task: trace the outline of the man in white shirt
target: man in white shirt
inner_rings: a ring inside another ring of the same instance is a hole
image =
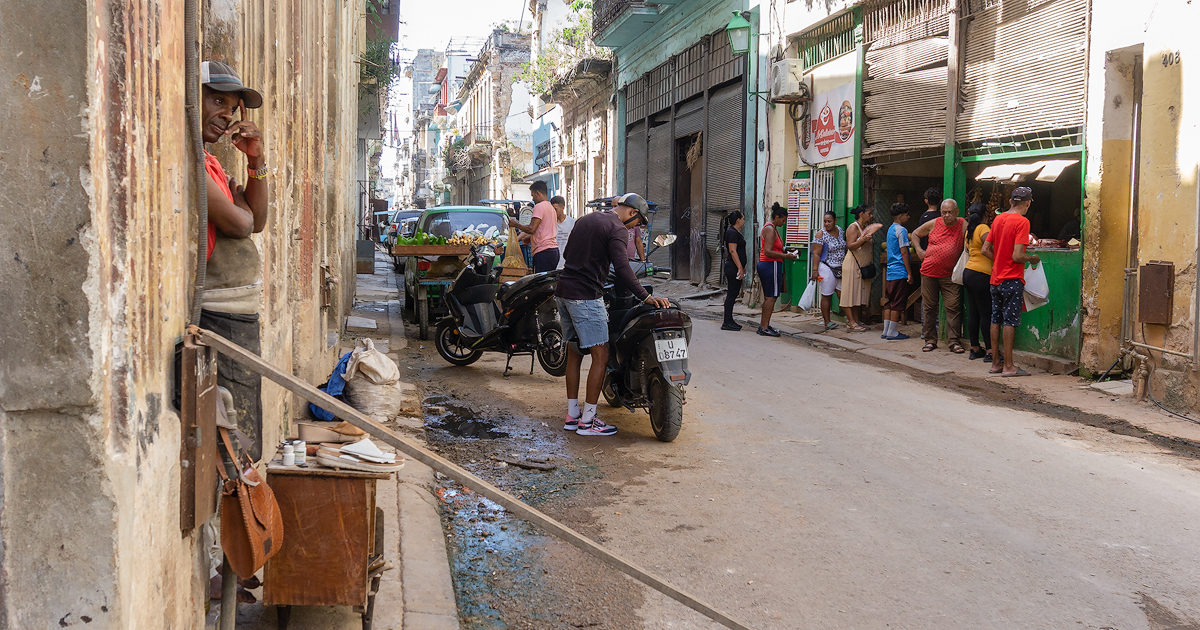
[[[550,201],[556,212],[557,216],[557,229],[556,238],[558,246],[560,252],[565,252],[566,245],[570,234],[575,224],[575,218],[568,215],[566,211],[565,200],[562,196],[554,196]],[[565,258],[560,258],[557,269],[562,269],[565,263]]]

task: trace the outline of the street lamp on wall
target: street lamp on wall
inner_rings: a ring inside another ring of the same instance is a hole
[[[726,32],[729,38],[731,50],[734,56],[749,53],[750,44],[751,24],[748,20],[749,12],[745,12],[733,11],[734,16],[726,27]]]

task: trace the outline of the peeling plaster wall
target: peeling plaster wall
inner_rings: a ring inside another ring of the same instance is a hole
[[[79,3],[60,0],[0,2],[0,138],[0,245],[0,300],[11,316],[0,342],[0,628],[202,628],[208,569],[196,532],[181,535],[178,519],[180,422],[171,405],[173,352],[188,318],[196,242],[196,221],[188,193],[193,170],[187,150],[182,3],[151,0]],[[337,332],[353,294],[352,162],[357,70],[352,60],[362,44],[363,16],[348,3],[279,10],[265,0],[212,0],[207,7],[206,47],[235,63],[248,83],[262,87],[268,103],[252,116],[266,130],[272,181],[272,219],[259,241],[264,261],[264,353],[274,364],[317,383],[322,380],[336,357],[326,346],[326,332]],[[266,442],[279,438],[300,407],[279,389],[264,383]],[[332,309],[322,309],[319,265],[327,262],[342,281]],[[245,163],[218,150],[229,172],[244,181]]]
[[[1143,88],[1140,152],[1136,165],[1140,173],[1138,204],[1138,266],[1153,260],[1173,261],[1176,275],[1171,325],[1145,325],[1145,343],[1191,354],[1195,321],[1193,300],[1197,274],[1198,170],[1200,166],[1200,83],[1196,66],[1200,48],[1189,27],[1200,18],[1200,8],[1184,0],[1172,0],[1135,8],[1115,0],[1093,0],[1089,71],[1087,194],[1083,302],[1085,313],[1082,364],[1092,372],[1101,372],[1113,363],[1119,346],[1124,267],[1129,239],[1130,162],[1133,148],[1131,118],[1133,54],[1142,53]],[[1151,379],[1152,390],[1159,399],[1175,407],[1194,408],[1200,403],[1200,379],[1187,360],[1155,353],[1156,367]],[[1142,328],[1135,322],[1135,340],[1142,341]],[[1136,321],[1136,295],[1132,309]]]

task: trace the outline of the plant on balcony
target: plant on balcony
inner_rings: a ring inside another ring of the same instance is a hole
[[[372,95],[386,94],[401,73],[401,65],[393,58],[392,51],[394,40],[389,39],[367,40],[365,51],[359,57],[358,63],[360,70],[359,93],[360,101]]]
[[[523,70],[516,78],[529,84],[531,93],[538,95],[550,94],[558,83],[566,79],[580,61],[591,59],[611,59],[611,52],[607,49],[596,46],[592,41],[592,4],[590,0],[574,0],[570,7],[571,11],[566,20],[563,28],[552,31],[542,52],[530,62],[523,65]]]

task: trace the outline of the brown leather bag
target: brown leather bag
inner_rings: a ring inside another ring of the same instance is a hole
[[[223,480],[221,503],[221,545],[228,562],[237,575],[244,579],[252,577],[281,547],[283,540],[283,529],[281,512],[273,493],[267,483],[261,479],[248,455],[244,454],[236,460],[240,473],[236,479],[229,479],[223,460],[216,465]],[[235,458],[227,428],[220,428],[219,432],[228,453]]]

